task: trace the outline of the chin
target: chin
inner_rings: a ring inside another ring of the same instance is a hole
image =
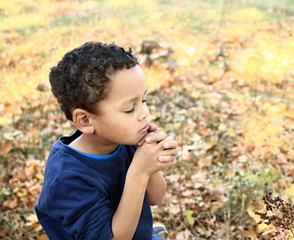
[[[134,138],[129,137],[129,139],[126,135],[126,137],[122,142],[121,140],[120,144],[129,145],[138,145],[138,144],[142,138],[143,139],[146,135],[147,134],[142,135],[144,134],[139,134],[133,137]]]
[[[128,141],[130,142],[126,145],[138,145],[139,141],[143,138],[137,138],[131,141]]]

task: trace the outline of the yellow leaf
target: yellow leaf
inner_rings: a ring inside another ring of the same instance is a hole
[[[284,193],[282,195],[283,200],[287,201],[291,199],[294,200],[294,184],[291,184],[289,188],[285,189]]]
[[[273,225],[268,225],[264,223],[260,223],[262,224],[258,224],[257,229],[258,232],[261,233],[263,234],[261,235],[265,235],[273,232],[277,230],[276,229]]]
[[[255,239],[257,236],[255,231],[252,226],[249,226],[247,231],[244,231],[244,236],[247,238],[251,239]]]
[[[38,221],[36,214],[33,213],[28,216],[26,216],[26,220],[27,220],[26,226],[31,226],[39,222]]]
[[[261,219],[259,215],[255,214],[256,211],[261,212],[263,212],[265,208],[264,207],[264,206],[260,204],[256,205],[258,204],[251,204],[253,203],[249,204],[247,208],[247,212],[252,219],[257,223],[260,222]]]
[[[238,21],[249,21],[247,20],[257,21],[263,19],[263,13],[261,12],[256,8],[250,7],[252,8],[247,8],[239,10],[237,10],[233,12],[228,16],[231,20]]]
[[[192,226],[194,225],[195,221],[194,217],[192,215],[192,211],[190,210],[186,210],[184,213],[184,214],[189,225]]]
[[[24,188],[20,189],[20,190],[17,194],[17,196],[21,198],[27,196],[28,194],[27,189]]]
[[[209,141],[208,143],[207,141],[204,147],[206,151],[210,150],[211,149],[215,146],[216,146],[217,142],[215,141]]]

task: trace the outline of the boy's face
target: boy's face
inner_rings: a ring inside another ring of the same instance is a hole
[[[140,66],[136,65],[135,67],[121,70],[111,76],[110,75],[111,81],[109,86],[110,90],[106,99],[99,102],[97,106],[98,110],[98,114],[91,120],[95,130],[95,137],[101,144],[108,145],[124,144],[127,145],[135,145],[147,134],[149,126],[149,111],[146,102],[147,87],[144,74]]]

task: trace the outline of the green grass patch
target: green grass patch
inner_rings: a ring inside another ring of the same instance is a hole
[[[24,27],[26,28],[22,28],[16,29],[16,31],[18,34],[26,39],[31,37],[37,33],[40,28],[43,28],[41,27]]]
[[[65,15],[58,17],[51,22],[50,25],[52,27],[58,27],[76,25],[87,25],[87,26],[96,24],[95,23],[95,19],[90,15],[92,14],[86,14],[80,15],[82,14],[79,14],[75,15]]]
[[[0,9],[0,20],[6,17],[6,16],[3,9]]]

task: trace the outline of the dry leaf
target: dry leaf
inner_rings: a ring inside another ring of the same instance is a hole
[[[179,232],[176,236],[176,240],[189,240],[193,239],[191,237],[191,232],[188,230],[184,230],[186,231]]]
[[[6,208],[12,209],[16,207],[18,204],[18,199],[15,197],[11,197],[13,198],[9,198],[3,202],[2,206]]]
[[[173,205],[169,207],[169,213],[172,215],[176,215],[180,213],[180,206],[178,205]]]
[[[0,228],[0,237],[5,237],[8,231],[9,230],[7,226],[3,225],[1,225]]]
[[[257,235],[255,231],[251,225],[250,227],[249,225],[248,230],[244,231],[244,237],[251,239],[253,239],[257,238]]]
[[[193,226],[195,222],[195,219],[192,214],[194,213],[190,210],[186,210],[185,212],[184,210],[184,216],[185,216],[187,221],[190,226]]]
[[[198,161],[198,166],[201,168],[207,167],[211,165],[212,163],[212,158],[210,157],[202,157],[204,158],[200,158]]]
[[[290,187],[287,188],[282,195],[282,199],[286,201],[287,202],[291,202],[288,200],[292,199],[293,202],[294,198],[294,184],[291,184]]]
[[[212,149],[215,145],[216,147],[217,142],[215,141],[208,141],[210,142],[206,142],[204,148],[207,152],[209,150]]]
[[[37,240],[48,240],[49,239],[46,234],[43,234],[39,236],[38,235]]]
[[[1,144],[0,150],[0,154],[5,154],[9,153],[12,149],[12,141],[10,140],[5,140],[3,144]]]

